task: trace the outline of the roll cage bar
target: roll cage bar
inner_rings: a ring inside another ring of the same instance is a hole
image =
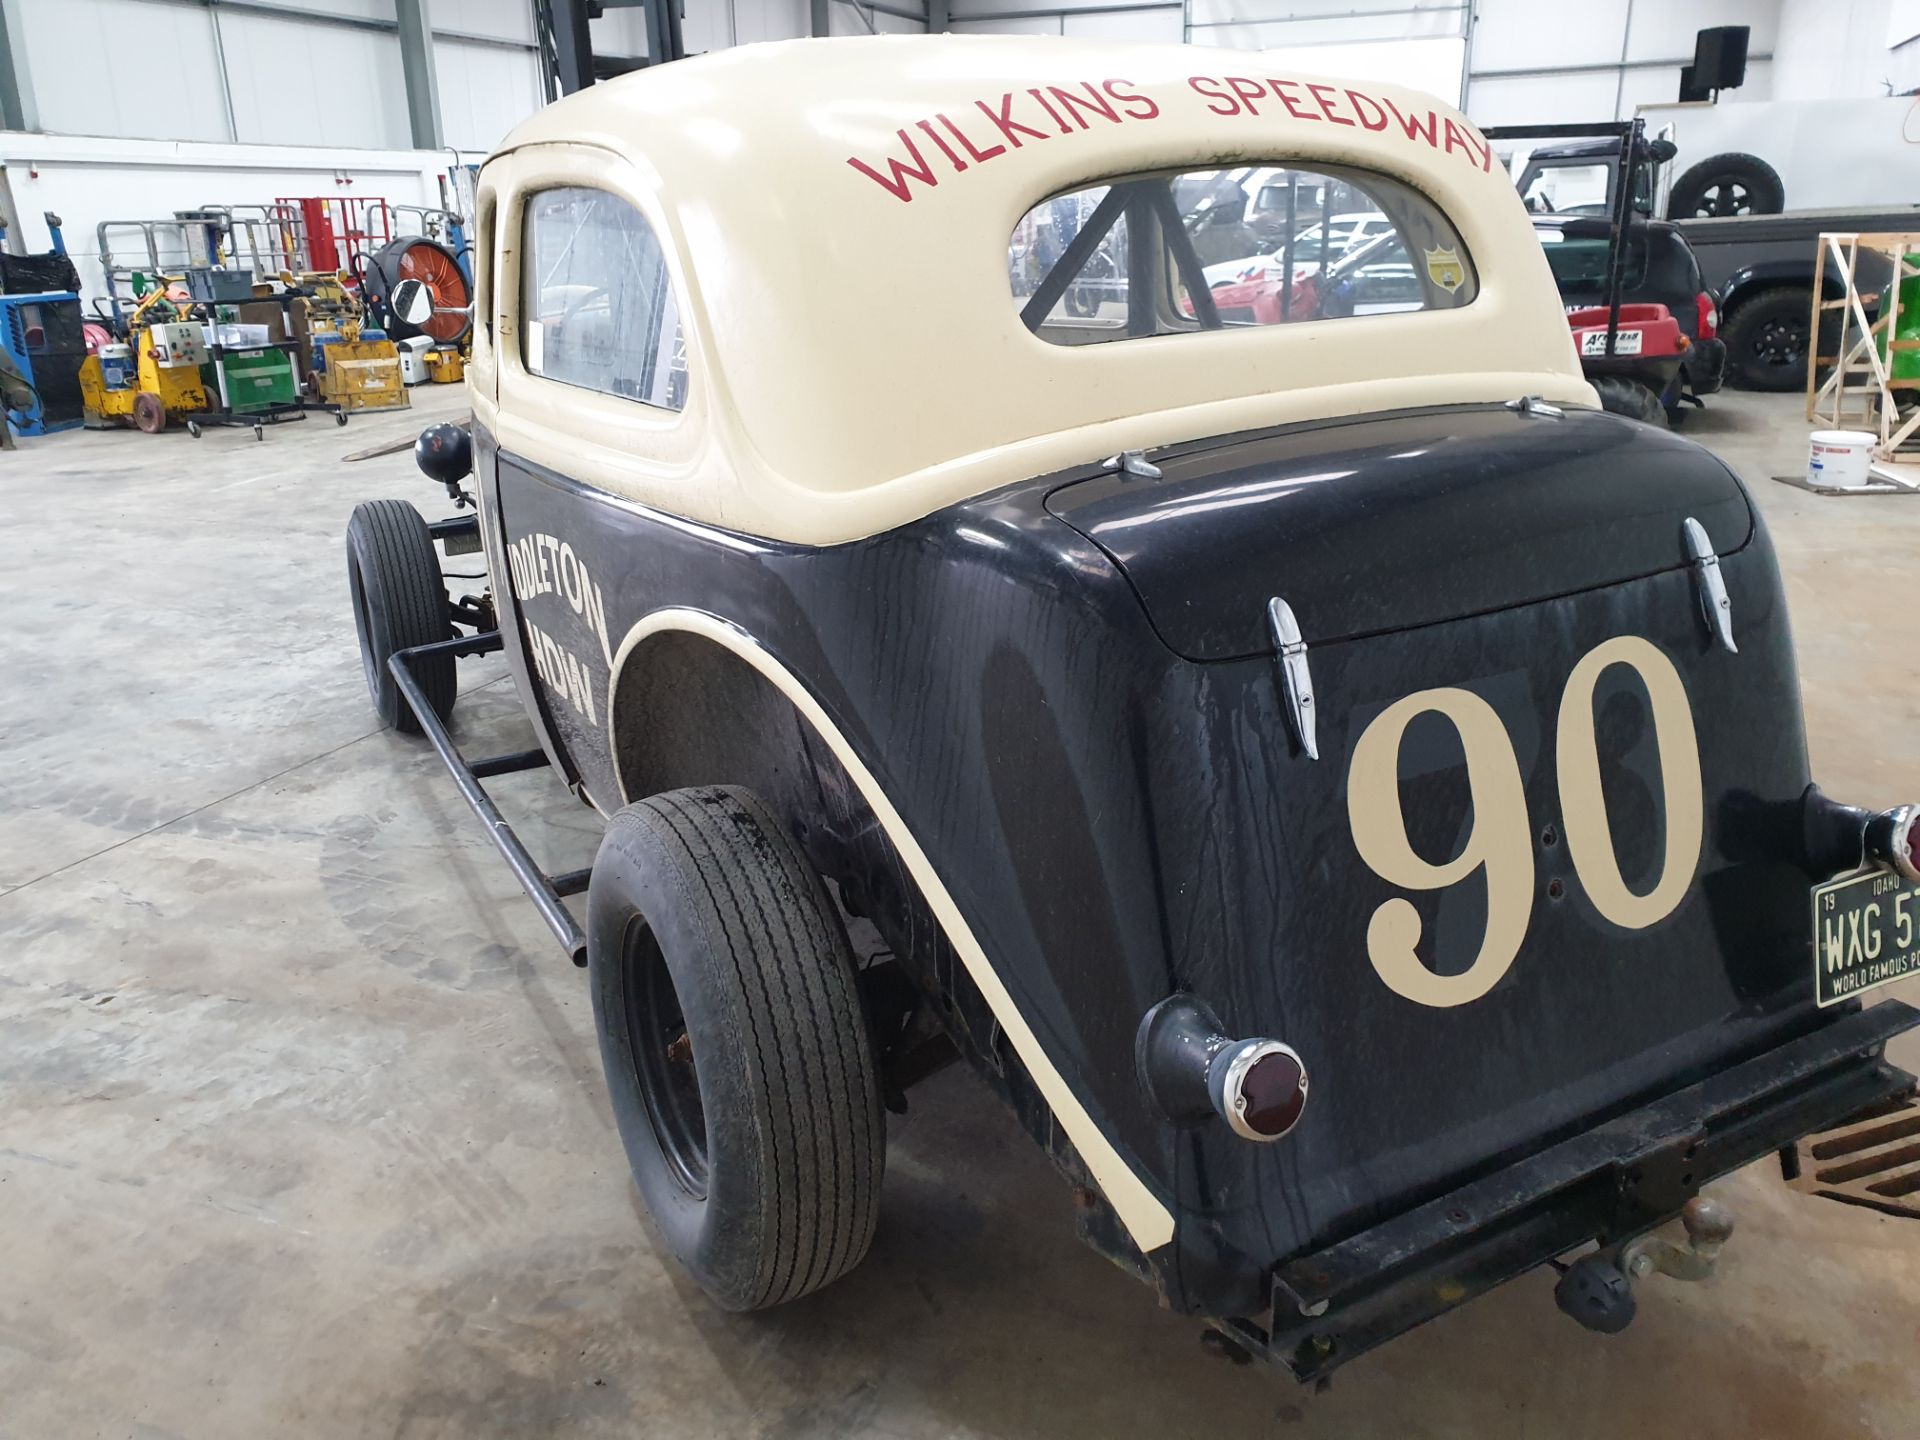
[[[1159,175],[1115,182],[1042,278],[1019,314],[1023,324],[1036,335],[1067,289],[1124,214],[1127,218],[1130,241],[1134,246],[1157,227],[1193,303],[1195,317],[1202,329],[1224,328],[1204,275],[1204,270],[1173,195],[1174,175]],[[1153,267],[1132,263],[1127,274],[1128,334],[1135,337],[1154,333],[1151,292]]]

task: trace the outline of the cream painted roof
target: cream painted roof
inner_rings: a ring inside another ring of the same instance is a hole
[[[571,180],[550,158],[597,146],[605,180],[648,210],[676,261],[693,370],[688,437],[662,442],[679,479],[655,480],[644,456],[595,455],[553,441],[561,421],[530,429],[522,447],[557,451],[531,457],[661,507],[762,535],[820,543],[876,532],[1007,482],[1113,452],[1294,419],[1530,394],[1591,405],[1551,276],[1515,190],[1475,128],[1434,97],[1396,87],[1295,73],[1247,52],[1197,47],[1100,44],[1044,37],[936,36],[809,40],[747,46],[600,83],[541,111],[513,131],[482,177],[509,208],[514,193]],[[1022,326],[1008,290],[1007,241],[1022,213],[1049,195],[1129,171],[1284,162],[1345,164],[1398,177],[1434,198],[1460,231],[1480,278],[1477,299],[1458,310],[1062,347],[1039,340]],[[475,402],[513,430],[511,356],[502,359],[498,410],[486,394]]]

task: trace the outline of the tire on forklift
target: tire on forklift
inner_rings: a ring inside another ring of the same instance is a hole
[[[425,519],[413,505],[393,498],[362,502],[353,512],[346,531],[349,587],[364,672],[374,708],[387,726],[409,734],[422,734],[421,725],[388,669],[389,658],[400,650],[451,638],[454,633],[439,557]],[[452,711],[455,695],[455,659],[449,654],[417,660],[412,671],[437,716],[444,722]]]
[[[1667,412],[1660,398],[1650,387],[1639,381],[1617,376],[1600,376],[1591,380],[1604,410],[1659,427],[1665,427],[1668,422]]]
[[[865,1256],[875,1231],[885,1154],[885,1126],[876,1058],[847,936],[825,887],[779,818],[751,791],[729,785],[667,791],[617,811],[597,852],[588,892],[586,929],[591,993],[609,1096],[634,1179],[667,1246],[714,1301],[731,1312],[761,1309],[796,1299],[846,1274]]]

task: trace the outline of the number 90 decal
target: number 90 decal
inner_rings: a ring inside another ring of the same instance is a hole
[[[1417,955],[1423,925],[1413,903],[1399,896],[1384,901],[1371,915],[1366,936],[1369,959],[1385,985],[1407,999],[1437,1008],[1466,1004],[1483,996],[1505,975],[1521,948],[1529,925],[1535,886],[1533,834],[1516,752],[1504,724],[1487,701],[1461,688],[1436,688],[1405,696],[1374,717],[1354,747],[1346,792],[1351,830],[1360,858],[1382,879],[1409,892],[1445,889],[1482,870],[1487,888],[1487,925],[1473,962],[1457,975],[1436,974]],[[1574,871],[1593,906],[1606,920],[1627,929],[1644,929],[1673,913],[1693,880],[1703,842],[1704,808],[1697,735],[1683,681],[1667,656],[1643,637],[1619,636],[1596,646],[1574,666],[1562,693],[1557,726],[1556,757],[1563,827]],[[1602,789],[1593,706],[1600,674],[1617,663],[1637,672],[1650,700],[1663,789],[1665,846],[1660,873],[1651,891],[1635,895],[1621,874]],[[1416,854],[1408,837],[1399,791],[1399,756],[1404,733],[1414,718],[1429,711],[1445,715],[1461,737],[1473,822],[1457,856],[1438,865]]]

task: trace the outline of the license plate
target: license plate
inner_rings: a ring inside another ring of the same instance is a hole
[[[1816,1000],[1819,1006],[1831,1005],[1920,971],[1920,886],[1882,869],[1841,878],[1816,887],[1812,893],[1815,951]]]
[[[1623,329],[1617,332],[1614,355],[1638,355],[1642,352],[1643,331],[1635,329]],[[1586,357],[1603,356],[1607,354],[1606,331],[1584,332],[1581,341],[1581,354]]]

